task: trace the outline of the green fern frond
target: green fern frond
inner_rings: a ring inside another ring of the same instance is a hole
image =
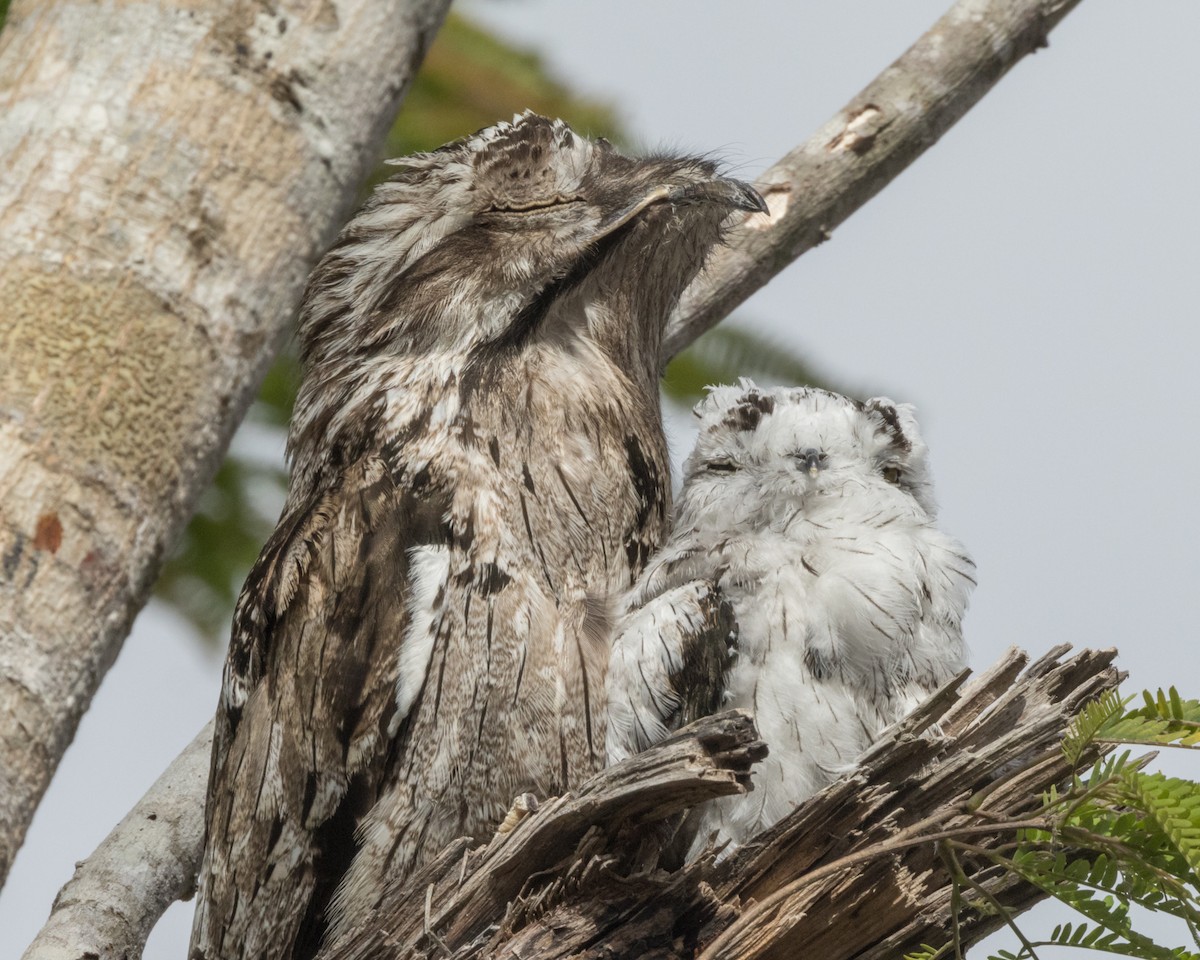
[[[1089,747],[1099,743],[1123,743],[1161,746],[1200,747],[1200,701],[1182,699],[1173,686],[1168,692],[1160,690],[1153,696],[1148,690],[1143,693],[1145,703],[1141,708],[1126,710],[1131,698],[1121,698],[1117,692],[1111,691],[1085,706],[1074,718],[1061,744],[1065,759],[1074,769],[1080,765]],[[1105,774],[1096,768],[1089,781],[1096,784],[1100,775],[1111,776],[1114,771],[1110,770]]]
[[[1181,948],[1167,948],[1133,928],[1129,916],[1130,903],[1135,903],[1150,910],[1167,913],[1194,923],[1200,916],[1196,903],[1184,893],[1182,899],[1165,888],[1154,871],[1125,870],[1128,865],[1100,853],[1094,860],[1041,849],[1019,851],[1013,856],[1012,867],[1023,878],[1082,915],[1092,924],[1079,934],[1079,924],[1068,928],[1067,937],[1091,938],[1085,946],[1092,946],[1111,934],[1104,947],[1109,952],[1158,960],[1191,955]],[[1049,942],[1061,943],[1062,929],[1057,927]]]
[[[1086,751],[1099,737],[1101,731],[1107,729],[1115,720],[1119,720],[1124,714],[1125,708],[1131,698],[1122,699],[1117,691],[1109,691],[1094,701],[1085,705],[1073,719],[1062,741],[1063,755],[1073,769],[1079,766]]]
[[[1023,876],[1040,878],[1039,886],[1058,884],[1117,898],[1124,903],[1133,903],[1148,910],[1168,914],[1192,924],[1200,924],[1200,904],[1190,868],[1157,825],[1134,817],[1135,827],[1126,833],[1119,832],[1124,819],[1108,824],[1110,836],[1115,838],[1107,853],[1102,852],[1081,856],[1044,848],[1024,848],[1013,855],[1014,868]],[[1104,835],[1098,830],[1088,834],[1095,849],[1104,844]],[[1079,837],[1071,831],[1065,831],[1074,843]]]
[[[1172,686],[1168,691],[1158,690],[1155,695],[1146,690],[1143,694],[1144,705],[1109,723],[1097,733],[1097,739],[1106,741],[1166,745],[1195,748],[1200,746],[1200,700],[1183,700]]]
[[[1198,960],[1199,956],[1183,947],[1166,948],[1155,945],[1149,954],[1144,945],[1130,943],[1122,939],[1121,935],[1100,925],[1090,925],[1086,923],[1066,924],[1055,927],[1049,939],[1036,945],[1063,946],[1100,951],[1112,955],[1120,955],[1136,957],[1157,956],[1173,957],[1182,960]]]
[[[1173,688],[1144,694],[1144,704],[1135,708],[1112,692],[1081,709],[1061,743],[1063,754],[1073,772],[1069,781],[1045,792],[1041,824],[1017,831],[1017,849],[1008,857],[995,855],[992,860],[1078,913],[1081,919],[1055,927],[1048,940],[1035,941],[1020,934],[1021,952],[999,951],[992,960],[1031,960],[1042,945],[1157,960],[1200,960],[1200,850],[1200,783],[1144,771],[1152,756],[1131,756],[1129,751],[1092,759],[1100,745],[1119,743],[1200,747],[1200,701],[1186,700]],[[1135,906],[1182,920],[1196,944],[1168,949],[1134,926],[1129,911]]]
[[[1200,783],[1155,773],[1132,772],[1125,777],[1129,798],[1149,815],[1168,838],[1195,874],[1200,874]]]

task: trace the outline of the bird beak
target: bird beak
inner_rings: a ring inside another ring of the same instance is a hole
[[[769,209],[761,196],[750,184],[734,179],[721,178],[675,188],[668,198],[673,202],[691,200],[708,201],[726,205],[733,208],[749,212],[768,213]]]
[[[805,450],[801,455],[801,462],[810,478],[816,478],[821,468],[821,455],[820,451],[811,448]]]
[[[601,222],[597,237],[603,237],[622,227],[652,205],[661,202],[707,201],[751,212],[768,213],[767,205],[757,191],[747,183],[733,179],[718,178],[711,180],[680,186],[663,185],[655,187],[631,203],[615,212]]]

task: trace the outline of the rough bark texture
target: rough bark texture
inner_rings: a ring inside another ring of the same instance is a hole
[[[0,884],[47,783],[157,573],[161,557],[178,536],[252,394],[300,294],[308,270],[347,210],[449,0],[356,0],[268,5],[242,0],[203,4],[17,0],[0,35],[0,411]]]
[[[202,811],[209,770],[213,725],[209,723],[87,860],[78,864],[74,875],[57,896],[50,919],[23,956],[23,960],[77,960],[82,957],[122,958],[139,956],[155,923],[173,902],[191,895],[200,861],[204,825]]]
[[[523,820],[515,830],[474,851],[461,843],[385,899],[377,924],[329,955],[337,960],[396,960],[438,955],[463,960],[590,958],[748,960],[819,956],[825,960],[891,960],[924,943],[942,944],[950,937],[950,876],[939,855],[938,838],[953,834],[984,848],[1012,839],[1014,822],[1037,816],[1043,790],[1070,777],[1058,743],[1070,719],[1083,703],[1117,684],[1112,651],[1086,651],[1066,660],[1061,646],[1024,670],[1026,655],[1016,650],[961,692],[961,677],[880,740],[853,775],[834,783],[765,834],[718,862],[710,857],[680,869],[662,869],[653,856],[661,841],[660,823],[716,786],[701,756],[706,752],[719,770],[733,756],[737,770],[758,752],[740,714],[709,718],[639,757],[645,770],[617,766]],[[1020,912],[1039,898],[1033,890],[981,862],[963,862],[964,869],[1003,903]],[[995,929],[1001,918],[970,912],[961,932],[964,948]],[[696,781],[688,784],[666,757],[687,747]],[[664,790],[663,769],[675,770],[672,790]]]
[[[669,358],[711,328],[801,254],[831,237],[831,232],[932,145],[1023,57],[1047,45],[1048,33],[1080,0],[960,0],[913,46],[804,143],[779,160],[755,182],[770,207],[770,214],[752,216],[730,236],[730,245],[714,257],[709,269],[686,292],[670,324],[664,357]]]

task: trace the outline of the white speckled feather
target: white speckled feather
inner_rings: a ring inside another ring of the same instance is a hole
[[[963,547],[938,529],[926,451],[911,408],[881,398],[861,403],[816,389],[761,389],[745,379],[738,386],[716,387],[697,408],[702,433],[687,464],[673,535],[639,580],[613,654],[608,699],[620,707],[610,727],[609,756],[612,761],[664,735],[671,718],[659,706],[680,694],[665,678],[678,673],[679,635],[688,633],[687,591],[710,582],[732,607],[737,626],[736,657],[725,676],[724,704],[751,710],[771,753],[755,772],[753,793],[713,802],[700,813],[697,849],[712,835],[739,843],[773,823],[852,765],[883,728],[899,719],[965,665],[961,625],[975,569]],[[657,735],[644,735],[658,718]]]

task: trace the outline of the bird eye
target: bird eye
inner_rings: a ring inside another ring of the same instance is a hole
[[[882,475],[885,480],[892,484],[898,484],[902,476],[902,472],[900,468],[895,466],[885,466],[882,471]]]
[[[737,468],[736,464],[729,460],[713,460],[705,463],[705,467],[708,471],[716,473],[731,473],[736,472]]]
[[[557,196],[546,200],[534,200],[523,203],[511,202],[507,203],[497,202],[486,211],[492,213],[513,213],[517,214],[534,213],[582,202],[582,198],[577,196]]]

